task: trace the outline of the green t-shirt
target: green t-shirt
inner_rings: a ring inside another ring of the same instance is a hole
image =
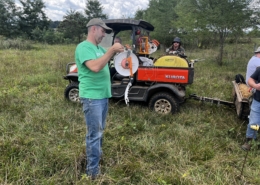
[[[86,41],[82,41],[76,48],[75,53],[75,59],[78,70],[78,77],[80,82],[79,85],[79,97],[84,98],[98,99],[109,98],[111,97],[111,91],[110,72],[108,66],[108,64],[101,70],[97,73],[90,70],[85,64],[85,62],[99,58],[105,54],[106,50],[104,48],[95,45],[90,42]]]

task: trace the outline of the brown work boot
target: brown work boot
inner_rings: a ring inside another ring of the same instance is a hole
[[[251,145],[247,142],[245,142],[241,147],[242,149],[246,151],[250,151],[251,147]]]
[[[246,142],[241,146],[242,149],[246,151],[250,151],[251,147],[251,144],[249,144],[252,140],[252,138],[246,138]]]

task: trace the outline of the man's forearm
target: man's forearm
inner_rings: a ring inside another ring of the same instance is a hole
[[[108,50],[103,56],[99,58],[94,60],[86,61],[85,64],[90,70],[94,72],[98,72],[104,68],[104,67],[113,56],[114,55],[113,50]]]

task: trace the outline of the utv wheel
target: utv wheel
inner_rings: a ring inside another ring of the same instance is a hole
[[[78,84],[77,82],[73,82],[69,84],[66,88],[64,92],[64,94],[65,98],[72,102],[79,102],[79,89]]]
[[[179,107],[179,104],[173,96],[167,93],[159,93],[152,96],[152,97],[149,102],[149,108],[153,110],[158,113],[163,114],[167,114],[171,113],[173,114],[178,111]]]

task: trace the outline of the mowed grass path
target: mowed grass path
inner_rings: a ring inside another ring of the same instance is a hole
[[[84,173],[85,145],[85,138],[86,128],[80,104],[74,104],[65,100],[63,93],[68,82],[63,79],[66,63],[74,61],[74,45],[35,45],[33,50],[0,50],[0,155],[0,184],[123,184],[137,184],[146,185],[157,184],[161,185],[176,184],[194,185],[223,184],[260,184],[259,170],[260,166],[259,150],[255,147],[248,155],[242,175],[241,171],[246,153],[239,148],[244,139],[247,121],[237,119],[235,109],[222,105],[218,106],[189,99],[183,104],[177,114],[163,116],[150,111],[145,104],[131,102],[129,107],[125,106],[124,102],[111,100],[104,140],[104,161],[101,165],[102,175],[95,181],[90,181]],[[244,46],[234,51],[234,46],[228,46],[225,55],[224,64],[221,68],[214,61],[216,57],[216,50],[187,50],[188,59],[202,58],[206,60],[195,63],[195,71],[194,84],[187,86],[187,98],[190,93],[224,100],[232,101],[232,81],[237,73],[245,74],[247,62],[254,52],[245,50]]]

